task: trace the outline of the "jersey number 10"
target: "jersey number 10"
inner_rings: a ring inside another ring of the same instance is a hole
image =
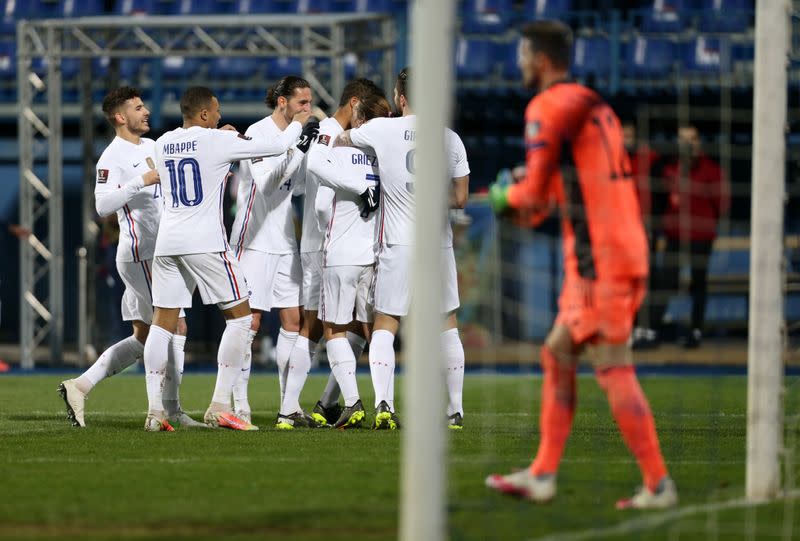
[[[606,113],[605,118],[602,114],[593,117],[592,121],[597,127],[604,146],[608,161],[610,179],[613,181],[622,180],[630,180],[632,175],[626,153],[622,142],[619,128],[611,115]],[[615,150],[619,155],[614,157]]]
[[[193,158],[185,158],[178,161],[176,166],[175,160],[166,160],[165,165],[169,173],[172,198],[172,207],[177,209],[180,205],[187,206],[197,206],[203,201],[203,191],[199,163]],[[186,180],[186,168],[190,169],[193,185],[194,198],[190,200],[187,193]]]

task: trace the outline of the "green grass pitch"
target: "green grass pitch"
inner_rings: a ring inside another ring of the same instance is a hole
[[[0,376],[0,539],[178,539],[182,540],[251,539],[372,541],[397,539],[400,432],[314,430],[281,432],[272,429],[277,407],[277,380],[263,373],[250,379],[254,422],[263,429],[255,433],[202,430],[150,434],[142,431],[146,402],[143,375],[127,374],[103,382],[90,394],[86,416],[88,429],[73,429],[66,420],[56,388],[61,376]],[[580,378],[578,412],[559,478],[559,494],[555,503],[539,507],[490,493],[483,485],[485,475],[527,465],[536,444],[540,380],[532,375],[467,375],[465,385],[465,430],[449,435],[448,527],[450,540],[524,540],[565,535],[567,539],[800,539],[800,501],[788,500],[767,505],[678,514],[619,512],[614,509],[616,499],[630,495],[639,481],[638,471],[616,431],[603,396],[590,376]],[[665,456],[681,493],[681,510],[743,496],[746,420],[746,378],[736,376],[642,377],[655,414]],[[213,375],[186,374],[181,392],[183,404],[196,418],[202,415],[213,390]],[[325,377],[313,374],[302,395],[309,409],[324,386]],[[788,379],[787,416],[800,412],[797,377]],[[790,459],[797,460],[796,425],[785,432]],[[365,405],[372,406],[371,386],[366,376],[359,379]],[[399,413],[403,422],[402,379],[397,381]],[[799,469],[793,468],[787,481],[797,484]]]

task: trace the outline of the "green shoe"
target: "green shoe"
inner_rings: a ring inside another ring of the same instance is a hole
[[[334,424],[334,428],[339,428],[343,429],[356,428],[360,427],[365,416],[365,411],[360,399],[352,406],[343,408],[341,415]]]
[[[334,425],[340,417],[344,409],[341,405],[337,404],[326,408],[319,400],[312,410],[311,415],[317,422],[318,424],[323,425],[327,424]]]
[[[381,401],[376,410],[375,420],[373,426],[373,430],[396,430],[400,428],[399,420],[396,413],[392,412],[385,400]]]
[[[313,428],[326,427],[331,426],[326,423],[320,423],[312,416],[301,410],[288,415],[279,414],[276,421],[276,428],[280,430],[292,430],[296,428]]]
[[[448,428],[452,430],[463,430],[463,416],[457,412],[452,415],[448,417]]]

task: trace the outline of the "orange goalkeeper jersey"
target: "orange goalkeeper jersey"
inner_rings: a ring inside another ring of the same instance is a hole
[[[589,279],[646,277],[648,273],[648,248],[635,187],[618,117],[599,95],[584,86],[569,82],[561,82],[548,87],[530,101],[525,114],[526,176],[523,181],[510,187],[508,198],[510,206],[521,211],[544,211],[557,198],[561,208],[565,265],[565,271]]]

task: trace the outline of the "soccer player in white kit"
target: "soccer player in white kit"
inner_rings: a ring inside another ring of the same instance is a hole
[[[147,390],[149,409],[144,428],[149,431],[171,430],[161,408],[161,395],[168,344],[176,328],[179,309],[191,306],[193,291],[199,289],[204,304],[217,304],[223,312],[227,323],[219,344],[217,379],[211,403],[203,419],[210,426],[246,430],[257,429],[253,425],[238,418],[230,410],[230,396],[245,357],[252,317],[248,299],[248,286],[234,254],[230,251],[222,215],[222,200],[231,162],[285,153],[298,139],[309,115],[301,115],[281,133],[274,136],[252,138],[239,134],[230,126],[216,130],[221,114],[218,100],[209,88],[193,87],[186,90],[181,99],[181,110],[184,120],[183,127],[168,132],[156,141],[156,162],[166,203],[157,238],[153,271],[153,303],[155,307],[153,322],[144,350]]]
[[[281,411],[285,413],[300,410],[299,395],[305,381],[303,375],[308,373],[313,355],[323,334],[322,325],[318,317],[322,277],[323,242],[326,223],[319,224],[315,207],[319,182],[318,176],[307,171],[312,167],[327,167],[327,156],[337,135],[350,127],[354,106],[360,101],[371,95],[384,95],[383,91],[373,82],[363,77],[347,82],[342,92],[338,107],[332,117],[321,121],[317,142],[311,148],[306,156],[305,195],[301,244],[302,282],[301,301],[304,311],[301,328],[289,358],[289,365],[292,376],[284,398]],[[342,413],[342,407],[337,403],[341,392],[332,372],[323,394],[310,413],[318,424],[334,424]],[[366,345],[366,339],[357,332],[349,332],[346,337],[357,359]]]
[[[139,91],[131,87],[120,87],[108,93],[103,101],[102,109],[117,135],[102,154],[96,166],[95,200],[97,213],[103,218],[116,212],[120,230],[116,259],[118,272],[125,285],[121,306],[123,320],[132,322],[133,334],[108,348],[89,369],[77,378],[63,381],[58,390],[66,405],[68,417],[75,427],[85,427],[84,408],[86,397],[93,387],[104,379],[122,371],[142,357],[153,314],[151,287],[152,280],[151,271],[157,231],[163,208],[163,201],[158,173],[155,169],[155,141],[141,136],[149,132],[149,111],[144,104]],[[164,408],[171,422],[187,426],[206,426],[191,419],[180,408],[178,390],[182,376],[186,335],[185,318],[180,317],[177,332],[170,343],[164,394]]]
[[[329,152],[325,163],[309,163],[309,172],[316,174],[320,181],[316,207],[327,214],[323,261],[322,294],[319,313],[324,326],[328,359],[345,401],[343,410],[334,424],[335,428],[355,428],[361,426],[365,413],[359,394],[356,379],[356,356],[348,339],[354,320],[361,324],[363,336],[369,336],[369,325],[373,320],[371,292],[374,272],[376,232],[377,187],[380,181],[377,160],[374,155],[356,148],[339,146]],[[373,118],[390,116],[390,108],[388,102],[382,92],[369,95],[354,105],[351,126],[356,127]]]
[[[409,71],[407,67],[400,72],[394,90],[395,103],[403,117],[386,119],[378,118],[340,135],[335,145],[353,146],[373,149],[378,159],[381,182],[381,208],[378,257],[375,287],[375,321],[370,346],[370,365],[376,396],[376,415],[374,428],[396,428],[397,419],[394,409],[394,379],[395,355],[393,344],[401,318],[407,314],[410,300],[410,257],[413,240],[415,164],[415,118],[408,100]],[[441,345],[445,360],[449,402],[447,410],[448,426],[453,429],[461,429],[463,425],[463,389],[464,353],[457,327],[456,310],[459,305],[455,261],[452,243],[452,231],[447,221],[442,241],[443,289],[442,311],[446,316]],[[450,175],[447,181],[451,186],[450,208],[464,208],[468,197],[469,169],[464,145],[452,130],[446,129],[446,140]]]
[[[276,347],[281,403],[277,424],[278,428],[292,429],[296,426],[317,426],[316,422],[300,408],[298,398],[311,364],[290,363],[290,356],[301,328],[301,288],[302,274],[294,223],[292,195],[302,190],[304,174],[302,162],[311,140],[305,137],[299,152],[266,158],[258,158],[242,163],[237,199],[237,214],[231,233],[231,243],[252,289],[250,303],[253,310],[253,321],[248,337],[248,351],[260,326],[262,311],[279,310],[281,325]],[[283,78],[268,91],[266,103],[274,112],[247,128],[246,135],[254,137],[278,137],[290,124],[293,117],[299,114],[309,115],[312,103],[311,87],[305,79],[291,75]],[[250,352],[234,389],[235,411],[243,418],[249,417],[250,409],[247,393],[251,356]],[[285,395],[289,397],[288,410],[284,408]]]

